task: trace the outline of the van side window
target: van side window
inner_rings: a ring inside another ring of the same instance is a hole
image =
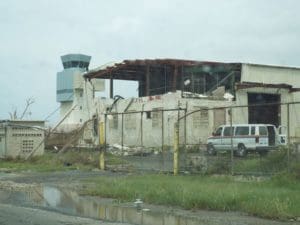
[[[267,135],[268,133],[267,132],[267,128],[264,126],[260,126],[259,129],[259,135]]]
[[[219,127],[214,134],[214,136],[221,136],[222,128],[223,127]]]
[[[232,136],[230,135],[234,132],[232,132],[234,128],[235,127],[225,127],[224,129],[223,136]]]
[[[249,135],[249,126],[237,126],[235,131],[235,135]]]
[[[251,135],[255,135],[255,126],[252,126],[251,129]]]

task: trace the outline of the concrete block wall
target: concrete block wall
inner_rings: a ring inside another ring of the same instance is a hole
[[[123,114],[123,144],[126,146],[145,146],[150,147],[173,146],[174,134],[174,125],[178,118],[185,115],[184,109],[187,109],[186,113],[200,109],[219,107],[225,107],[230,105],[233,103],[223,100],[211,100],[203,98],[199,99],[189,98],[181,98],[181,92],[153,96],[131,99],[123,99],[118,101],[113,108],[111,112],[114,113],[122,113],[127,107],[127,112],[132,112],[129,114]],[[195,120],[201,119],[201,115],[192,114],[186,117],[186,133],[185,135],[184,119],[181,120],[180,125],[180,143],[193,144],[205,143],[207,138],[215,128],[214,125],[214,112],[209,109],[207,117],[207,123],[195,125]],[[107,141],[108,144],[122,144],[122,114],[116,115],[109,115],[107,121],[106,127]],[[105,109],[111,106],[112,102],[111,100],[107,100],[107,104],[103,99],[97,104],[99,112],[102,112],[102,120],[104,119],[103,114]],[[155,110],[162,110],[181,109],[183,110],[167,111],[163,112],[163,119],[161,111],[153,112],[149,112]],[[186,140],[184,143],[184,138],[186,135]],[[142,113],[139,111],[145,111]]]
[[[13,157],[11,158],[19,157],[23,158],[30,154],[34,149],[35,151],[33,155],[34,156],[42,155],[44,152],[44,132],[39,131],[41,130],[36,130],[28,128],[24,128],[20,129],[21,128],[8,127],[7,131],[6,142],[7,143],[6,148],[6,152],[5,156],[8,157]]]

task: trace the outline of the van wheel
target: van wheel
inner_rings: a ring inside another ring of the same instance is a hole
[[[243,157],[245,157],[247,154],[247,150],[245,146],[243,145],[245,144],[239,144],[238,147],[237,152],[238,156]]]
[[[216,151],[213,145],[212,144],[208,144],[207,149],[208,154],[211,155],[216,155]]]

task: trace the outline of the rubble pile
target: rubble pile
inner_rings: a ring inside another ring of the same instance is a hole
[[[113,144],[107,148],[107,152],[108,152],[114,155],[119,156],[147,156],[153,153],[153,151],[149,149],[147,149],[141,146],[135,147],[122,146],[118,144]]]

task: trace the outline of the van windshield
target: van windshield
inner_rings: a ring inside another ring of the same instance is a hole
[[[221,136],[222,128],[223,127],[219,127],[214,134],[214,136]]]

